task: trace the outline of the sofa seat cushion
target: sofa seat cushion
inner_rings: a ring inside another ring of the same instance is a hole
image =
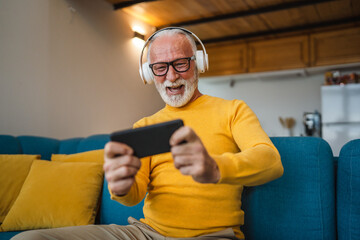
[[[3,231],[15,231],[31,229],[49,228],[70,226],[85,225],[94,223],[103,181],[103,175],[102,164],[95,163],[75,162],[54,162],[39,160],[35,160],[25,181],[17,199],[5,219],[1,227]]]

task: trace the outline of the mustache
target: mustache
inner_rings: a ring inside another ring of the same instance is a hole
[[[178,87],[182,85],[186,85],[187,81],[183,79],[179,79],[174,82],[168,81],[170,80],[165,80],[162,84],[163,87]]]

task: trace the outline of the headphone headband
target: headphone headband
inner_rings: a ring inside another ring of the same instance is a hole
[[[202,51],[197,51],[196,54],[196,58],[197,64],[199,71],[204,72],[209,69],[208,55],[207,55],[205,47],[202,42],[195,34],[188,30],[184,28],[178,27],[167,27],[162,29],[161,29],[152,34],[146,41],[143,47],[140,55],[139,64],[139,70],[142,81],[143,80],[144,84],[150,83],[152,82],[154,77],[152,73],[149,69],[145,69],[145,74],[144,71],[144,67],[148,67],[149,63],[147,62],[143,64],[142,61],[143,56],[145,48],[154,36],[163,31],[175,29],[178,29],[190,35],[197,40],[200,44],[202,48]]]

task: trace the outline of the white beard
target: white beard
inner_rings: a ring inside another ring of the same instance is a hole
[[[197,87],[198,81],[196,74],[195,73],[194,77],[188,80],[182,79],[183,78],[178,79],[174,82],[168,81],[170,80],[166,80],[162,83],[159,83],[155,80],[155,85],[160,95],[165,103],[173,107],[181,107],[187,104],[191,99]],[[182,94],[173,95],[169,96],[166,89],[168,87],[177,87],[182,85],[184,85],[184,93]]]

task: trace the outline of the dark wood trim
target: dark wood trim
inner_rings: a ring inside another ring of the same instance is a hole
[[[128,7],[139,3],[146,2],[157,1],[155,0],[127,0],[129,1],[124,1],[119,3],[113,4],[114,11],[115,10],[116,10]]]

